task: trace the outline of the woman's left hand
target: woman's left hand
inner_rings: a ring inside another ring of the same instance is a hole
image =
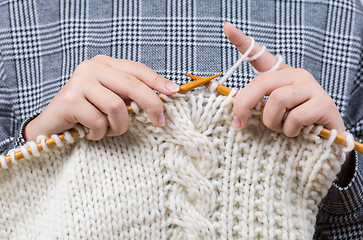
[[[259,101],[265,96],[269,96],[263,111],[263,122],[266,127],[277,132],[282,132],[289,137],[294,137],[298,135],[303,127],[313,124],[319,124],[329,129],[336,129],[339,133],[343,133],[346,129],[341,116],[333,100],[309,72],[304,69],[295,68],[283,63],[278,67],[280,68],[275,71],[258,75],[237,94],[233,110],[233,124],[236,129],[241,129],[245,127],[248,119],[250,109],[254,108]],[[225,23],[224,30],[227,37],[237,48],[241,54],[247,51],[252,40],[230,23]],[[261,72],[268,71],[277,61],[276,57],[266,50],[262,56],[255,60],[250,62],[255,69]],[[249,56],[253,56],[261,49],[260,45],[256,43]]]

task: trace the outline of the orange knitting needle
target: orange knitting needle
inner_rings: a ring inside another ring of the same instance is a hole
[[[217,74],[204,78],[200,78],[200,77],[196,80],[185,84],[180,86],[178,93],[183,94],[184,94],[190,91],[191,90],[196,88],[209,82],[213,79],[221,75],[222,74]],[[129,114],[130,113],[134,114],[134,112],[130,104],[128,107]],[[159,98],[164,101],[166,101],[165,100],[161,94],[158,94]],[[140,110],[141,110],[140,106],[139,109]]]
[[[231,89],[227,87],[220,84],[218,84],[218,86],[216,90],[219,93],[225,96],[229,95]],[[347,146],[347,143],[345,137],[339,134],[338,133],[334,141],[344,146]],[[327,129],[323,128],[319,134],[319,136],[324,138],[329,139],[329,138],[331,131]],[[354,141],[354,150],[359,152],[362,153],[363,153],[363,144],[358,142]],[[196,80],[200,79],[200,77],[190,74],[185,74],[194,80]],[[260,110],[263,110],[264,106],[266,101],[264,99],[261,103]],[[311,131],[312,133],[315,129],[315,126]],[[209,85],[209,82],[205,84],[205,85]]]
[[[55,141],[53,138],[49,138],[45,140],[46,144],[48,147],[52,147],[56,145]],[[15,151],[14,156],[16,160],[20,160],[24,158],[24,156],[23,154],[20,150],[16,152]],[[74,129],[70,129],[69,131],[72,136],[73,137],[77,137],[79,136],[79,132],[78,131]],[[9,166],[10,162],[11,164],[11,159],[10,155],[6,155],[8,156],[5,156],[5,160]],[[43,147],[40,141],[39,143],[38,141],[37,146],[38,151],[43,151]],[[58,136],[62,142],[63,141],[65,140],[65,134],[63,133],[59,134],[58,135]],[[27,152],[31,155],[32,155],[32,151],[31,151],[30,147],[26,147]],[[1,168],[1,164],[0,162],[0,166]]]
[[[185,84],[180,86],[178,93],[183,94],[202,85],[207,83],[213,79],[221,75],[222,74],[218,74],[204,78],[198,78],[200,79]],[[53,138],[49,138],[45,140],[45,142],[48,147],[52,147],[56,145],[54,140]],[[14,156],[16,160],[20,160],[24,158],[24,154],[20,151],[18,151],[14,153]],[[69,131],[73,138],[74,137],[78,137],[79,135],[78,131],[74,129],[69,130]],[[10,155],[6,155],[5,159],[8,165],[9,164],[11,163],[11,159]],[[40,151],[44,150],[43,149],[42,145],[39,141],[37,144],[37,149]],[[65,137],[64,133],[58,135],[61,141],[65,141]],[[31,155],[32,155],[32,151],[31,151],[30,147],[26,147],[27,152]],[[128,106],[128,109],[130,113],[134,113],[134,112],[131,107],[132,106]],[[161,94],[159,94],[159,97],[163,100],[164,100]],[[0,162],[0,166],[1,168],[1,164]]]

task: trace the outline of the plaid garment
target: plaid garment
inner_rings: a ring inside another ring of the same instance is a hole
[[[10,149],[23,144],[22,129],[27,122],[41,112],[48,103],[68,80],[79,63],[98,54],[104,54],[117,58],[128,59],[144,63],[163,76],[180,84],[190,81],[183,74],[187,72],[202,76],[224,73],[238,59],[238,52],[223,34],[222,26],[225,21],[229,21],[262,44],[266,45],[270,52],[283,54],[286,63],[294,67],[304,68],[312,73],[334,100],[344,119],[346,126],[360,142],[363,138],[363,50],[362,46],[363,32],[363,13],[359,0],[267,0],[263,1],[251,0],[240,1],[218,0],[81,0],[74,1],[57,0],[0,0],[0,151],[3,155]],[[334,184],[321,205],[316,225],[316,239],[363,239],[363,157],[357,154],[356,172],[352,181],[345,189]],[[242,88],[255,76],[248,63],[244,63],[226,83],[229,87]]]

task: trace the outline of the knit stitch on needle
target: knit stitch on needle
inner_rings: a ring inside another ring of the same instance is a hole
[[[344,159],[342,146],[321,138],[307,128],[297,138],[289,138],[266,128],[261,122],[261,112],[253,109],[245,129],[237,131],[231,125],[233,97],[220,96],[207,90],[202,90],[177,97],[165,104],[167,124],[161,128],[152,125],[144,111],[135,116],[131,116],[130,128],[124,135],[117,137],[108,137],[98,141],[88,141],[84,139],[42,153],[38,156],[0,170],[0,239],[312,239],[318,205],[327,192],[336,176]]]

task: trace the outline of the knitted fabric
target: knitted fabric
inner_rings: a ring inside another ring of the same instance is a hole
[[[321,138],[305,129],[297,138],[290,138],[267,129],[261,122],[261,112],[253,109],[245,130],[234,130],[231,123],[233,98],[220,96],[204,90],[176,97],[165,105],[167,124],[161,128],[152,125],[144,111],[136,116],[131,116],[130,128],[124,135],[117,137],[108,137],[98,141],[88,141],[83,139],[59,148],[53,148],[39,157],[25,160],[0,171],[0,239],[6,239],[291,239],[312,239],[318,205],[329,189],[344,159],[341,147]]]

